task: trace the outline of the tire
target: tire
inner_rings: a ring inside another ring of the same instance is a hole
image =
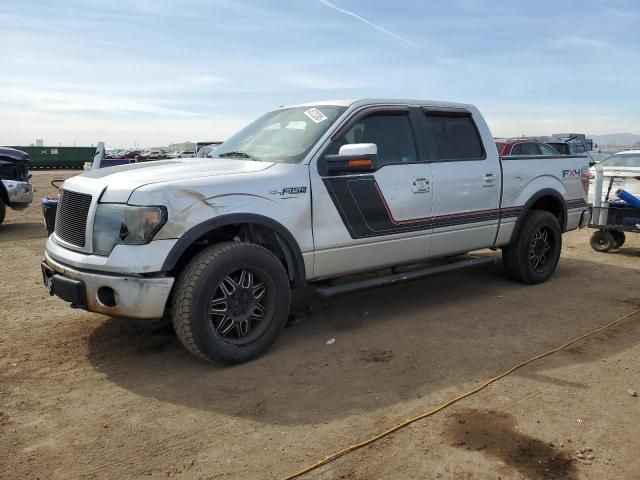
[[[625,233],[622,231],[613,231],[609,232],[611,233],[614,239],[614,243],[613,248],[617,249],[624,245],[626,238]]]
[[[559,261],[562,244],[562,232],[557,218],[549,212],[540,210],[531,210],[527,214],[513,243],[502,249],[503,266],[508,277],[525,284],[537,284],[546,281],[554,272]]]
[[[284,327],[290,310],[291,295],[288,275],[279,259],[268,250],[256,244],[241,242],[226,242],[208,248],[197,254],[185,268],[179,277],[174,291],[171,317],[176,332],[183,345],[196,356],[211,362],[226,364],[238,364],[258,357],[272,345]]]
[[[591,246],[595,251],[603,253],[607,252],[613,248],[616,243],[615,239],[611,232],[603,230],[600,230],[593,233],[591,237],[590,242]]]
[[[1,226],[5,218],[6,212],[6,206],[3,201],[1,197],[0,200],[0,224]]]

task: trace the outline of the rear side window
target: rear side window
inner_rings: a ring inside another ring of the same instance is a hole
[[[476,127],[470,115],[444,112],[425,112],[427,132],[427,140],[432,160],[438,161],[467,160],[479,160],[485,158],[482,142]]]

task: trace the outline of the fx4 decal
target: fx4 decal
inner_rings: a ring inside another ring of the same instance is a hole
[[[579,169],[574,169],[570,170],[562,170],[563,180],[569,179],[580,178],[581,176],[581,170]]]

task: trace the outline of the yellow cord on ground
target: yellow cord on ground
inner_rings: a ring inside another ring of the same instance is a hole
[[[429,411],[404,421],[366,440],[340,450],[309,466],[295,473],[285,477],[281,480],[291,480],[297,478],[333,461],[346,454],[371,444],[417,421],[433,415],[458,402],[481,391],[491,384],[501,379],[526,365],[564,349],[573,344],[587,337],[600,332],[640,312],[640,308],[629,313],[603,326],[582,335],[558,347],[535,356],[514,366],[502,373],[494,377],[489,379],[477,387],[450,400]]]

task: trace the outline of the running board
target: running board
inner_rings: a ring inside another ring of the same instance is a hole
[[[386,286],[414,280],[422,279],[481,265],[491,264],[496,262],[496,256],[477,257],[469,256],[465,256],[461,259],[453,262],[400,273],[397,273],[334,286],[325,286],[316,288],[316,294],[322,298],[326,298],[358,291]]]

